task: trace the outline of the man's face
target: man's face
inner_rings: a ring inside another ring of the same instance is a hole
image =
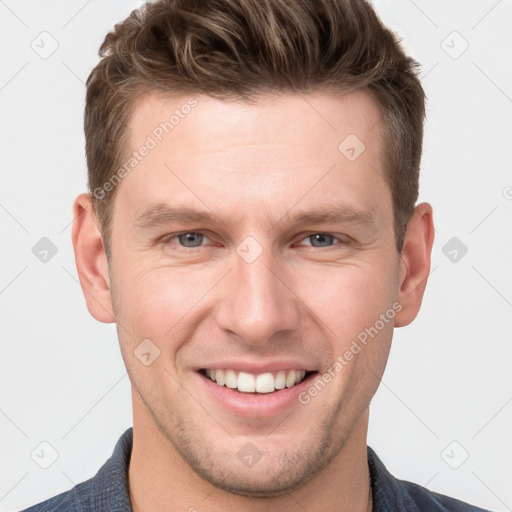
[[[195,108],[179,110],[189,97],[172,98],[144,97],[138,104],[131,122],[130,153],[148,142],[148,135],[157,143],[117,187],[112,224],[111,288],[122,353],[133,385],[135,414],[151,417],[179,455],[203,478],[234,493],[267,495],[285,492],[307,481],[329,464],[361,423],[385,366],[393,331],[392,309],[398,298],[400,261],[395,246],[391,193],[385,181],[379,109],[366,92],[355,92],[341,96],[325,94],[265,96],[256,104],[218,100],[198,95]],[[177,110],[187,111],[167,134],[156,129]],[[202,212],[212,217],[193,220],[170,211]],[[301,218],[302,214],[334,212],[331,217]],[[254,385],[263,392],[258,393],[230,388],[226,384],[248,390]]]

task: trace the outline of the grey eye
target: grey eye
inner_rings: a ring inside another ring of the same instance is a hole
[[[185,247],[199,247],[202,243],[204,236],[203,234],[194,232],[187,232],[189,233],[184,233],[177,236],[180,244]]]
[[[312,246],[317,247],[327,247],[333,244],[335,239],[336,238],[331,235],[318,233],[318,234],[311,235],[307,237],[311,242]]]

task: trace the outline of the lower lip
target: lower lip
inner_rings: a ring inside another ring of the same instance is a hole
[[[198,377],[207,391],[220,406],[224,409],[235,415],[254,418],[271,417],[281,414],[298,403],[298,395],[309,386],[316,373],[312,374],[300,383],[291,387],[264,394],[252,393],[242,393],[237,390],[218,385],[210,379],[200,373],[196,373]]]

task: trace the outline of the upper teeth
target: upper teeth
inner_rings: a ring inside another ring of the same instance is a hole
[[[205,372],[210,379],[220,385],[243,392],[248,392],[269,393],[287,387],[291,387],[300,382],[305,378],[306,370],[282,370],[275,373],[269,372],[255,375],[243,372],[237,372],[231,369],[224,370],[222,369],[206,369]]]

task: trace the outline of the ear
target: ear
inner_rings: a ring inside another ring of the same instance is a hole
[[[433,212],[431,206],[425,202],[416,207],[413,216],[408,225],[405,236],[403,248],[400,257],[400,285],[398,297],[398,302],[402,305],[402,309],[398,312],[395,318],[395,326],[399,327],[409,325],[418,314],[422,301],[427,281],[430,271],[431,253],[434,237]]]
[[[91,196],[87,194],[81,194],[75,200],[73,210],[74,217],[72,233],[72,239],[79,278],[89,312],[96,320],[106,323],[115,322],[110,293],[110,283],[107,259],[98,221],[92,205]]]

